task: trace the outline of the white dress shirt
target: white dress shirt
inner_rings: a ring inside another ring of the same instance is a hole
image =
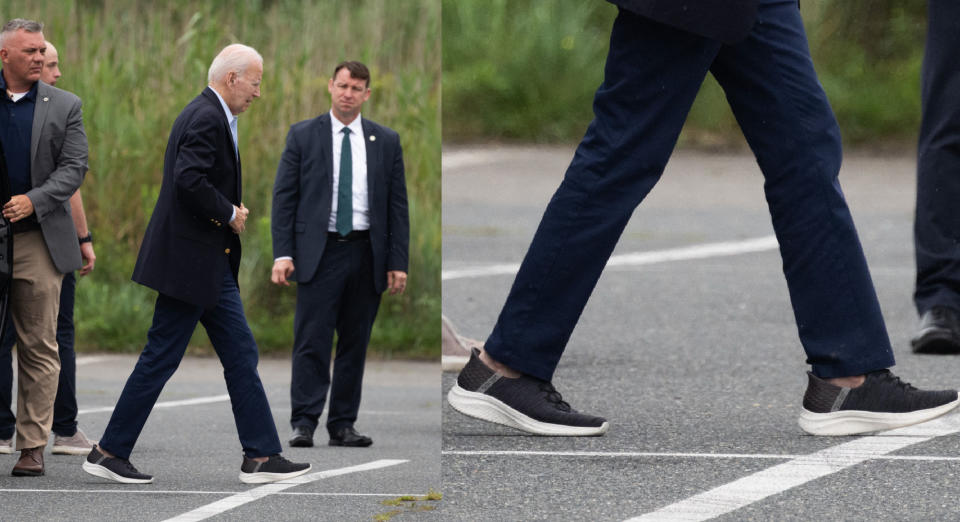
[[[220,102],[228,121],[232,136],[234,145],[235,157],[239,163],[238,138],[238,124],[237,126],[238,117],[232,113],[228,106],[222,97],[217,91],[217,90],[211,87],[211,89],[215,94]],[[233,208],[229,222],[233,222],[236,217],[236,208]]]
[[[352,177],[352,190],[353,230],[368,230],[370,226],[367,178],[367,167],[365,143],[360,114],[356,118],[347,126],[350,130],[350,144],[353,170]],[[328,232],[336,232],[336,222],[338,203],[339,176],[343,135],[341,131],[346,126],[337,119],[331,110],[331,136],[333,147],[333,177],[331,213],[328,224]]]

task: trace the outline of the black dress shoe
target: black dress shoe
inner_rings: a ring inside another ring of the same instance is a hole
[[[310,429],[304,426],[295,426],[291,437],[288,442],[291,447],[313,447],[313,430]]]
[[[954,309],[943,306],[934,306],[922,315],[918,332],[911,341],[912,348],[915,353],[934,354],[960,354],[960,314]]]
[[[373,444],[372,438],[360,434],[351,426],[338,429],[330,436],[329,446],[367,447]]]

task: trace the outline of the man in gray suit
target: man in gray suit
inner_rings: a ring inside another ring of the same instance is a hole
[[[0,29],[0,84],[5,94],[0,101],[0,135],[5,155],[12,196],[2,207],[2,216],[12,223],[14,238],[13,279],[10,289],[10,306],[18,340],[17,448],[22,454],[13,469],[14,476],[35,476],[44,474],[43,454],[52,424],[53,405],[58,385],[59,365],[56,324],[63,274],[79,269],[83,264],[68,201],[80,185],[87,170],[87,142],[82,122],[81,101],[77,96],[39,81],[44,64],[45,42],[40,22],[14,18]]]

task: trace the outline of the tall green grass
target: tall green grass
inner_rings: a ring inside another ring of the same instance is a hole
[[[442,0],[443,40],[443,139],[451,141],[577,142],[592,118],[592,97],[603,78],[603,66],[616,7],[600,0]],[[800,2],[815,66],[838,119],[846,143],[863,145],[894,141],[912,143],[919,123],[919,74],[922,58],[926,11],[924,0],[826,0]],[[745,144],[719,85],[708,76],[691,110],[681,139],[684,144],[727,147]]]
[[[363,61],[372,69],[372,96],[363,109],[363,115],[398,131],[404,150],[411,219],[410,280],[404,296],[384,296],[370,349],[386,356],[434,357],[439,353],[440,277],[440,5],[434,0],[373,0],[344,2],[332,0],[146,1],[70,0],[48,2],[0,0],[0,18],[26,17],[45,22],[45,36],[58,47],[63,75],[58,86],[76,93],[84,100],[84,117],[90,148],[90,170],[82,190],[98,258],[95,272],[78,283],[76,313],[78,347],[87,349],[139,350],[150,324],[155,293],[128,280],[161,183],[164,150],[171,125],[182,108],[205,87],[208,64],[223,46],[237,41],[255,47],[265,59],[261,98],[240,116],[239,141],[244,173],[244,204],[252,210],[243,241],[240,290],[253,332],[263,351],[290,349],[295,290],[277,288],[269,282],[272,254],[269,223],[272,184],[289,125],[329,110],[326,86],[334,65],[345,58]],[[201,346],[208,341],[199,333],[194,341]]]

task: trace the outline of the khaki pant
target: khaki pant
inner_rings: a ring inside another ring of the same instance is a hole
[[[60,366],[56,336],[56,325],[59,306],[59,298],[63,275],[56,270],[40,231],[29,231],[14,235],[13,279],[10,290],[10,305],[13,323],[17,333],[18,388],[16,431],[16,450],[46,446],[53,421],[53,407],[57,391]]]

